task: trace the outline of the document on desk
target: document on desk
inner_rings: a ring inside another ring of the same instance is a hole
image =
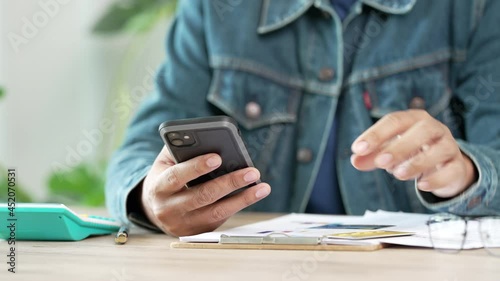
[[[319,244],[344,245],[375,245],[383,243],[419,247],[432,247],[429,237],[426,223],[430,215],[397,212],[377,211],[368,211],[362,216],[345,216],[331,215],[297,214],[293,213],[276,218],[226,230],[210,232],[197,235],[180,237],[180,242],[220,243],[233,237],[232,241],[257,241],[262,243],[280,241],[295,241],[289,238],[303,239],[296,241],[309,243],[313,240],[301,238],[313,238]],[[478,232],[477,225],[471,223],[464,249],[482,248],[482,244]],[[284,240],[279,239],[284,236]]]

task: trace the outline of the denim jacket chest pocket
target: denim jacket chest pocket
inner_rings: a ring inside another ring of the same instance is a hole
[[[400,72],[399,73],[365,82],[363,97],[366,106],[369,110],[372,119],[376,120],[391,112],[410,109],[419,109],[426,110],[429,114],[438,119],[442,119],[445,112],[449,105],[451,97],[451,91],[449,86],[448,71],[448,67],[447,63],[441,63],[434,65]]]
[[[272,167],[281,167],[285,169],[291,169],[287,163],[293,163],[289,159],[290,151],[294,150],[291,136],[295,133],[295,124],[297,120],[297,113],[301,97],[301,90],[280,84],[264,77],[240,70],[225,68],[215,68],[207,99],[213,105],[229,116],[233,117],[239,124],[242,137],[247,147],[249,154],[257,168],[261,171],[263,179],[268,180],[279,176],[284,170],[277,171]],[[269,165],[273,163],[277,165]]]

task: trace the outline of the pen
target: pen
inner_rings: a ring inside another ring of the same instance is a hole
[[[124,244],[127,242],[128,238],[129,227],[126,225],[122,225],[124,226],[121,226],[115,237],[115,243],[118,244]]]

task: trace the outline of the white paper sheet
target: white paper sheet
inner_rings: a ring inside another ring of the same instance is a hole
[[[399,237],[359,240],[345,240],[328,238],[323,240],[324,243],[331,244],[354,245],[375,245],[380,243],[384,243],[420,247],[433,247],[430,241],[426,223],[430,215],[397,212],[377,211],[375,212],[367,211],[364,216],[343,216],[329,215],[297,214],[293,213],[276,218],[222,231],[210,232],[197,235],[180,237],[180,241],[185,242],[219,242],[221,235],[262,237],[274,233],[283,233],[289,236],[296,237],[324,237],[332,234],[363,231],[372,229],[321,229],[312,228],[332,224],[355,225],[393,225],[392,227],[380,228],[386,230],[409,232],[414,232],[416,235]],[[469,226],[467,239],[463,247],[465,249],[481,248],[482,244],[480,240],[477,222],[470,221]]]

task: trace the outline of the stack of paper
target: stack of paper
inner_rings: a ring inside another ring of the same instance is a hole
[[[315,237],[320,238],[323,244],[349,245],[376,245],[382,243],[422,247],[432,247],[426,223],[431,215],[396,212],[378,211],[374,212],[368,211],[362,216],[344,216],[328,215],[298,214],[294,213],[273,219],[222,231],[210,232],[197,235],[180,237],[180,242],[220,242],[221,235],[241,237],[267,237],[271,236],[304,237]],[[482,244],[479,237],[478,224],[472,221],[469,224],[468,236],[463,248],[466,249],[481,248]]]

